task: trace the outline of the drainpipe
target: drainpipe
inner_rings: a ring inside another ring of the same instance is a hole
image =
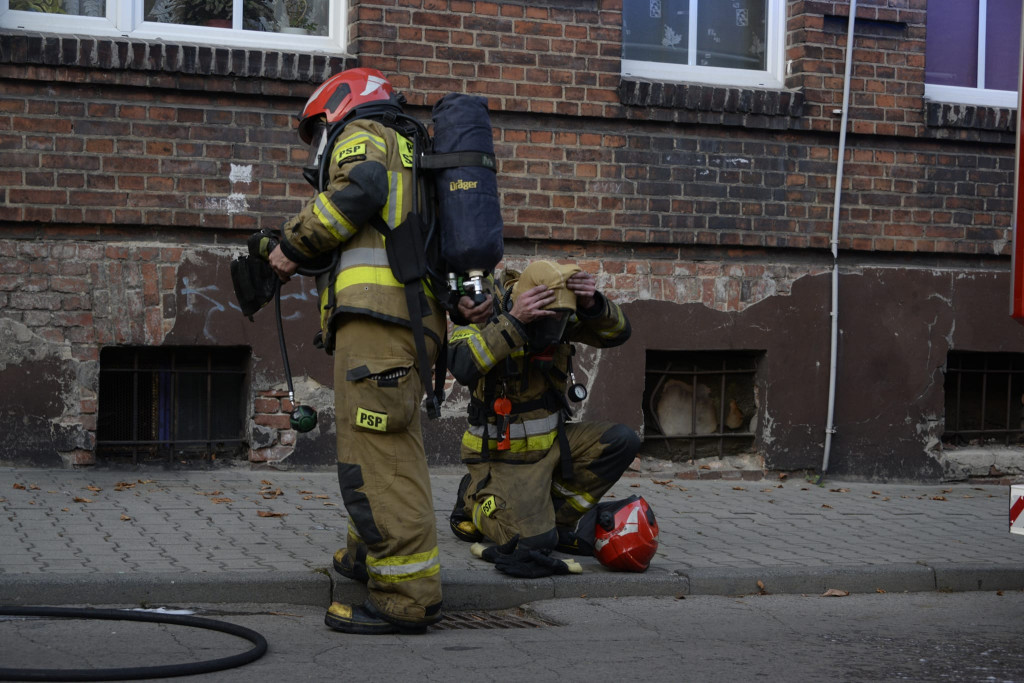
[[[822,482],[828,469],[833,434],[836,433],[834,419],[836,389],[838,338],[838,302],[839,268],[838,263],[839,223],[849,106],[851,73],[854,44],[854,30],[857,0],[850,0],[842,107],[832,225],[832,231],[830,243],[833,260],[831,284],[831,331],[828,402],[823,459],[819,476],[818,483]]]

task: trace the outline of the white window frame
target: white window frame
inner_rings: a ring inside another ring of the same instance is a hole
[[[144,21],[143,0],[106,0],[106,17],[94,17],[9,10],[9,0],[0,0],[0,28],[51,33],[162,41],[166,43],[183,43],[233,47],[274,49],[308,53],[344,54],[348,0],[329,0],[328,36],[302,35],[246,30],[241,29],[243,0],[233,0],[233,28],[216,28]]]
[[[768,0],[766,15],[766,70],[754,70],[701,66],[697,65],[697,21],[690,21],[688,43],[693,48],[688,50],[688,65],[622,59],[621,64],[622,78],[640,78],[664,82],[692,82],[712,85],[780,89],[784,88],[786,0]],[[690,17],[696,17],[700,2],[720,2],[724,0],[690,0]],[[626,2],[645,2],[648,0],[622,0]]]
[[[987,17],[987,0],[979,0],[979,9],[977,69],[976,79],[979,85],[975,87],[951,86],[925,83],[925,98],[933,101],[946,103],[1016,109],[1018,105],[1018,91],[984,89],[986,65]]]

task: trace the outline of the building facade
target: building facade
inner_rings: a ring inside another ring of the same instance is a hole
[[[623,422],[645,437],[644,454],[672,461],[680,476],[757,478],[775,472],[821,472],[864,479],[927,480],[1010,476],[1024,471],[1024,453],[1018,445],[1024,420],[1024,328],[1009,316],[1017,93],[971,104],[942,87],[940,21],[929,19],[926,0],[860,0],[849,50],[850,1],[768,1],[763,31],[752,40],[770,82],[732,83],[724,70],[643,71],[651,56],[637,47],[636,33],[655,31],[651,45],[673,46],[683,39],[669,25],[670,0],[563,0],[548,2],[445,0],[350,0],[341,16],[325,13],[306,42],[279,30],[263,45],[234,41],[246,24],[163,34],[142,22],[134,32],[41,26],[32,12],[0,9],[0,422],[0,462],[63,467],[146,461],[271,463],[279,467],[324,467],[334,461],[330,357],[312,347],[318,319],[312,279],[293,280],[282,293],[282,319],[297,397],[320,410],[320,427],[300,436],[288,428],[289,401],[271,306],[247,321],[234,303],[228,265],[258,228],[276,229],[313,194],[300,172],[306,154],[295,132],[296,115],[316,84],[347,66],[377,67],[407,96],[409,112],[427,122],[432,104],[452,90],[487,97],[492,120],[505,228],[505,266],[521,267],[534,257],[576,260],[629,315],[634,333],[627,345],[600,353],[580,348],[575,371],[590,393],[577,415]],[[452,386],[443,417],[426,425],[427,452],[435,464],[455,463],[468,397]],[[750,2],[730,2],[740,25]],[[115,11],[132,0],[105,0]]]

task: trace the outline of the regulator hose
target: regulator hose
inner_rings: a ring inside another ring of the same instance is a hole
[[[177,625],[217,631],[245,639],[255,645],[249,651],[226,657],[204,661],[158,666],[99,669],[34,669],[0,668],[0,680],[39,681],[96,681],[135,680],[201,674],[233,668],[253,662],[263,656],[267,650],[267,643],[264,637],[256,631],[230,623],[194,616],[110,609],[74,608],[28,606],[0,606],[0,616],[49,617],[133,621]]]

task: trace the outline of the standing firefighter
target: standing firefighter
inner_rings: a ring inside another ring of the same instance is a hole
[[[570,402],[584,399],[585,389],[575,382],[572,370],[573,341],[605,349],[625,343],[631,328],[621,308],[596,291],[594,277],[574,266],[536,260],[521,273],[505,270],[491,320],[483,325],[457,326],[451,336],[448,363],[454,377],[472,390],[468,428],[462,439],[462,458],[470,471],[462,480],[450,524],[455,535],[466,542],[486,538],[500,545],[484,551],[484,558],[496,562],[498,569],[517,576],[540,576],[568,571],[567,564],[547,557],[553,548],[582,555],[594,552],[593,537],[581,544],[577,531],[580,520],[618,480],[639,451],[640,440],[634,432],[622,424],[565,421],[571,413]]]
[[[413,173],[415,128],[402,111],[403,99],[376,69],[356,68],[335,75],[322,84],[308,100],[300,115],[299,135],[311,148],[305,175],[320,192],[284,227],[280,244],[269,255],[270,266],[282,280],[320,263],[317,285],[323,346],[333,354],[339,481],[349,520],[346,546],[334,554],[334,566],[343,576],[366,582],[370,596],[363,605],[332,604],[325,617],[326,625],[341,632],[365,634],[421,632],[441,619],[442,595],[433,503],[420,422],[420,405],[447,323],[430,286],[419,274],[403,278],[402,271],[415,272],[425,255],[415,220],[417,197]]]

